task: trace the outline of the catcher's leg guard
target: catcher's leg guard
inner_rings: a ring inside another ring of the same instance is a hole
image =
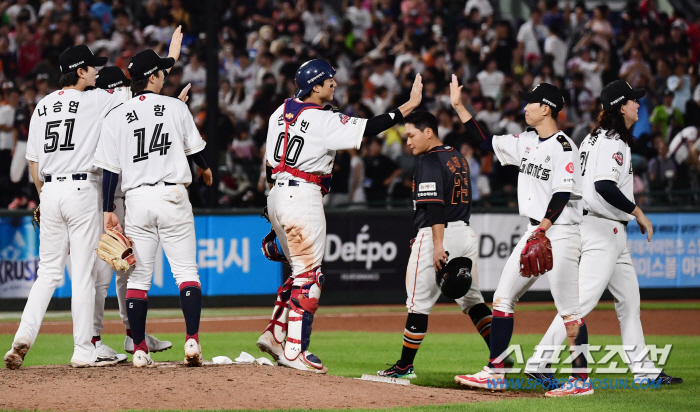
[[[324,278],[319,266],[313,270],[296,276],[294,280],[291,292],[289,321],[288,322],[288,333],[284,355],[289,360],[294,360],[302,353],[307,350],[310,342],[310,337],[312,330],[313,317],[318,308],[318,303]]]
[[[287,335],[288,322],[289,316],[289,303],[294,279],[290,276],[278,289],[278,293],[270,322],[263,333],[270,331],[276,343],[281,344],[283,343]]]

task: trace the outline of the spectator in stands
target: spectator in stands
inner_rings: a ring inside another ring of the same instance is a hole
[[[652,191],[665,191],[667,195],[657,198],[663,203],[671,202],[671,197],[670,193],[673,187],[673,184],[677,177],[677,165],[672,159],[668,157],[668,146],[662,137],[658,137],[653,141],[655,149],[658,151],[658,155],[649,161],[648,170],[649,185]]]
[[[8,205],[8,198],[13,191],[11,190],[10,169],[12,158],[12,154],[14,147],[14,136],[15,130],[14,126],[15,116],[15,112],[19,104],[20,98],[20,91],[14,87],[4,92],[5,100],[4,105],[0,106],[0,187],[2,194],[2,206]],[[26,198],[23,205],[18,202],[12,202],[12,208],[15,208],[26,205]]]
[[[324,206],[333,207],[341,205],[346,205],[349,201],[350,179],[352,170],[351,169],[351,154],[346,150],[341,150],[336,153],[333,168],[333,174],[331,186],[331,190],[323,199]]]
[[[383,143],[381,139],[375,137],[370,140],[368,154],[364,160],[365,170],[365,182],[364,186],[366,199],[370,207],[383,207],[387,199],[389,186],[393,181],[397,177],[401,174],[402,170],[388,157],[381,153]]]
[[[490,97],[496,101],[500,101],[503,83],[505,78],[504,74],[498,70],[497,61],[493,58],[489,58],[485,64],[485,70],[483,70],[477,74],[477,78],[481,87],[481,91],[485,97]]]
[[[686,73],[686,69],[684,63],[679,63],[675,65],[674,74],[669,77],[667,81],[668,89],[673,92],[674,96],[673,101],[673,106],[685,115],[686,104],[691,98],[692,93],[690,76]]]
[[[540,59],[544,52],[544,39],[548,36],[549,32],[548,28],[542,23],[542,13],[540,9],[536,7],[530,11],[530,19],[520,27],[517,37],[518,45],[518,55],[527,60]]]
[[[673,106],[674,93],[667,89],[663,97],[663,103],[655,107],[650,116],[650,121],[653,131],[661,133],[664,140],[668,142],[673,129],[683,127],[684,123],[683,115],[677,108]]]
[[[190,56],[189,63],[183,68],[182,82],[183,84],[191,83],[189,105],[195,112],[201,107],[205,100],[206,78],[206,69],[200,62],[200,56],[194,51]]]

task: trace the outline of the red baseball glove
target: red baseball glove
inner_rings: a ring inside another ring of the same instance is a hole
[[[538,276],[543,274],[552,269],[553,265],[552,248],[550,240],[546,237],[544,229],[537,229],[531,235],[521,253],[520,260],[520,274],[524,277]]]

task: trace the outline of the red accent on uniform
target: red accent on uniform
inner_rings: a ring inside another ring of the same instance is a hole
[[[139,99],[140,101],[144,101],[146,98],[146,96],[144,95],[140,96]]]
[[[127,291],[126,298],[128,299],[135,298],[133,299],[138,299],[147,300],[148,298],[147,291],[132,289],[128,289]]]
[[[139,350],[146,352],[144,353],[149,353],[148,347],[145,338],[142,342],[134,346],[134,353]]]
[[[292,338],[288,336],[287,338],[287,342],[295,344],[301,344],[301,340],[299,340]]]
[[[195,340],[198,344],[199,342],[198,332],[193,335],[186,335],[186,341],[190,339],[195,339]]]
[[[114,92],[114,90],[113,89],[109,89],[106,91],[110,94],[113,94]]]
[[[578,323],[579,325],[580,326],[584,324],[585,323],[584,318],[582,318],[580,319],[567,322],[565,322],[565,326],[574,323]]]
[[[126,335],[133,338],[132,336],[131,329],[126,329]]]
[[[96,342],[101,341],[101,337],[99,336],[93,336],[91,340],[91,342],[94,346],[96,343]]]
[[[181,291],[185,288],[190,287],[196,287],[201,289],[201,287],[199,283],[198,282],[190,281],[188,282],[184,282],[179,285],[179,291]]]
[[[489,359],[489,363],[491,363],[494,367],[495,368],[504,368],[504,361],[499,362],[495,362],[495,360],[498,358],[492,358],[494,359]]]
[[[62,95],[64,94],[64,91],[58,91],[60,92],[57,94]]]
[[[618,233],[618,229],[616,228],[613,229],[614,234],[617,234]]]
[[[574,166],[572,162],[570,162],[566,167],[566,171],[573,174],[575,169],[574,170]]]
[[[512,313],[507,313],[496,310],[494,310],[492,315],[493,317],[508,318],[514,317],[514,314]]]

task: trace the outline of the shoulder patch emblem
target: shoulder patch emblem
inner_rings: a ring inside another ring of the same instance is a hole
[[[563,148],[563,151],[566,152],[572,151],[572,149],[571,145],[567,139],[566,138],[566,137],[560,134],[556,137],[557,141],[559,141]]]
[[[344,114],[340,113],[339,115],[340,121],[343,125],[347,124],[347,123],[350,118],[350,117]]]
[[[623,154],[620,152],[618,152],[612,155],[613,158],[619,166],[622,166],[623,162]]]

